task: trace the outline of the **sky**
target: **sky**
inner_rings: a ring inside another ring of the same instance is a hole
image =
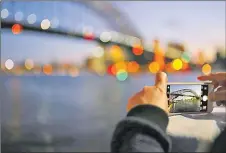
[[[181,41],[185,43],[190,51],[195,52],[198,48],[203,49],[209,54],[213,53],[214,46],[221,46],[225,47],[225,2],[221,1],[205,1],[200,2],[194,1],[171,1],[167,2],[161,1],[157,2],[157,1],[115,1],[110,3],[113,3],[123,12],[127,14],[137,29],[146,41],[150,42],[156,37],[160,39],[163,44],[171,40]],[[79,62],[83,61],[84,58],[91,54],[91,49],[97,46],[97,44],[83,41],[74,40],[63,38],[58,38],[51,36],[47,36],[36,34],[28,35],[25,33],[16,36],[6,32],[1,34],[1,53],[3,60],[9,58],[16,60],[24,60],[24,58],[31,58],[40,61],[48,62],[55,59],[60,60],[67,60]],[[105,29],[108,30],[109,28],[105,21],[86,8],[80,9],[82,7],[74,7],[70,4],[61,2],[61,6],[63,5],[72,15],[70,16],[66,15],[56,3],[59,2],[50,2],[46,3],[40,2],[35,2],[42,5],[31,5],[27,7],[19,1],[16,7],[14,6],[13,10],[25,11],[24,16],[28,15],[31,13],[36,13],[40,21],[45,18],[51,18],[55,16],[59,17],[61,26],[68,29],[72,28],[92,25],[96,31],[96,29],[100,31]],[[5,7],[13,7],[10,5],[3,5],[2,10]],[[11,12],[10,17],[14,17]],[[50,5],[54,7],[49,7]]]
[[[197,48],[201,48],[205,49],[216,45],[225,46],[225,24],[226,20],[225,13],[225,6],[226,6],[224,1],[177,1],[151,1],[153,2],[147,1],[140,2],[134,1],[115,2],[116,5],[124,12],[128,15],[135,25],[143,35],[144,39],[149,40],[153,40],[156,36],[164,42],[171,40],[178,40],[184,42],[190,46],[191,50],[195,50]]]

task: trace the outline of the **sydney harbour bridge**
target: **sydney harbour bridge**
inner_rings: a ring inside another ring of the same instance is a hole
[[[92,36],[88,38],[92,41],[97,43],[104,48],[109,45],[116,44],[125,48],[127,60],[134,60],[141,64],[146,64],[153,59],[153,50],[150,45],[146,45],[142,40],[142,36],[135,27],[132,22],[127,15],[118,9],[116,5],[106,1],[85,1],[79,0],[77,1],[34,1],[30,2],[22,1],[8,1],[2,2],[2,9],[6,8],[8,10],[1,10],[6,12],[7,16],[3,14],[1,22],[1,29],[11,29],[13,25],[17,23],[21,25],[24,31],[28,31],[45,33],[75,38],[76,39],[87,39],[84,35],[84,28],[91,25]],[[132,48],[134,44],[142,44],[144,53],[149,54],[149,58],[148,59],[144,57],[144,54],[137,56],[132,53]],[[40,26],[43,19],[47,19],[51,22],[51,26],[44,29]]]
[[[171,95],[171,99],[173,100],[180,96],[189,97],[199,98],[199,95],[194,91],[190,89],[183,89],[175,91],[170,94]],[[186,94],[187,93],[189,94]]]
[[[180,111],[193,111],[199,109],[199,104],[201,108],[201,103],[198,102],[202,102],[201,101],[200,97],[201,98],[194,90],[190,89],[179,89],[181,90],[177,90],[170,93],[170,95],[168,95],[169,99],[169,108],[171,111],[172,112],[177,111],[175,110],[180,109]],[[196,103],[193,103],[194,102]]]

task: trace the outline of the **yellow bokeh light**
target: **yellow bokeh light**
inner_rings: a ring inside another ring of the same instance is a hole
[[[174,59],[172,63],[173,69],[178,70],[182,69],[183,65],[183,64],[182,60],[178,59],[175,59],[175,61]]]
[[[207,64],[205,64],[202,66],[202,70],[203,74],[207,75],[211,73],[212,67],[211,69],[211,65]]]
[[[124,60],[124,56],[123,51],[119,46],[115,45],[113,45],[110,49],[110,55],[113,61],[120,61]]]
[[[123,70],[127,71],[125,70],[127,70],[127,66],[125,62],[121,61],[123,62],[119,62],[115,64],[116,68],[116,71]]]
[[[31,70],[34,66],[34,62],[30,59],[26,59],[25,62],[25,67],[27,70]]]
[[[160,70],[160,66],[158,62],[151,62],[149,65],[149,71],[152,73],[156,73]]]

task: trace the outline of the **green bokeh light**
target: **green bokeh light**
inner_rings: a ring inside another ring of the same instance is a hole
[[[190,56],[188,52],[184,52],[181,57],[183,61],[188,62],[190,62]]]
[[[128,73],[127,72],[123,70],[124,71],[121,71],[117,72],[116,78],[120,81],[125,81],[128,77]]]

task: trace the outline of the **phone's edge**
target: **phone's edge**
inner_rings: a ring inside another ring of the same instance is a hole
[[[168,82],[167,85],[200,85],[207,84],[211,84],[211,82],[209,81],[205,81],[207,82]]]

